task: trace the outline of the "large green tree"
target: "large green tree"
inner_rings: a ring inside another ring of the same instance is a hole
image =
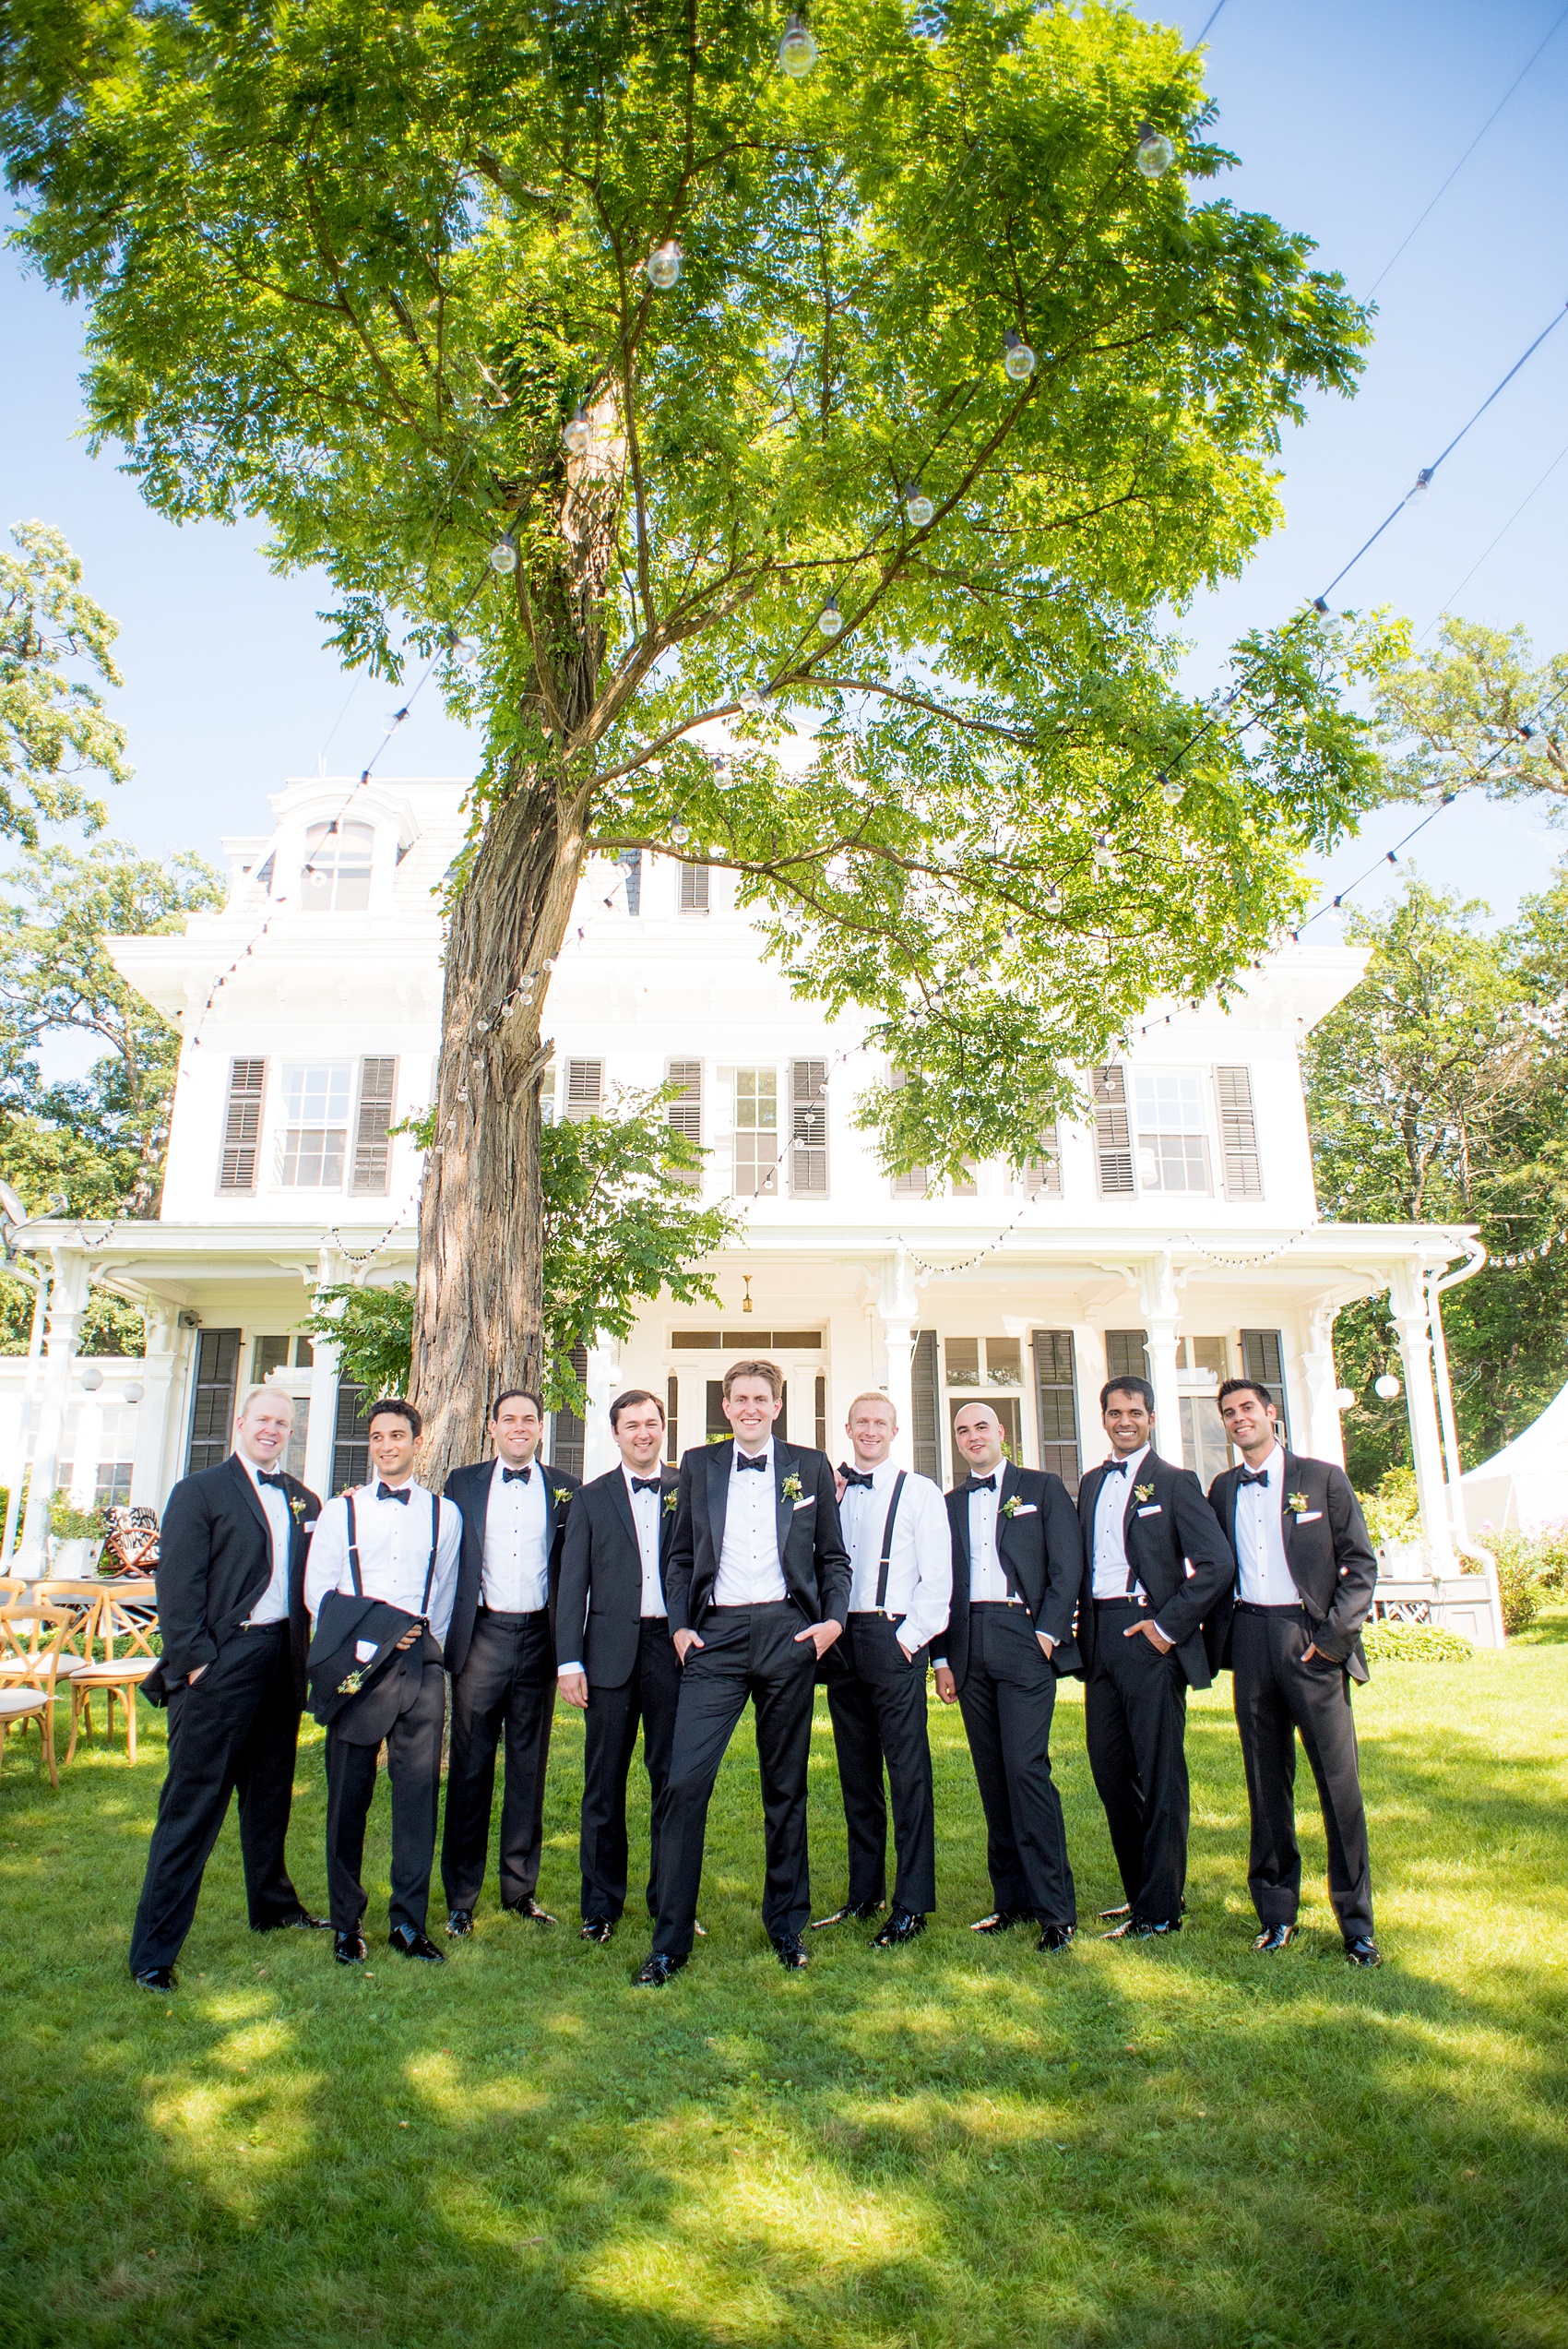
[[[265,516],[279,565],[324,568],[339,590],[332,638],[347,660],[399,674],[405,632],[486,736],[469,846],[454,875],[436,1142],[423,1190],[414,1369],[441,1461],[473,1445],[493,1381],[538,1379],[544,1332],[539,1095],[544,1006],[585,856],[637,847],[733,868],[792,982],[830,1007],[866,1006],[874,1042],[907,1081],[866,1091],[891,1163],[1032,1154],[1042,1123],[1152,992],[1221,989],[1300,901],[1299,854],[1327,843],[1380,787],[1365,732],[1338,694],[1388,646],[1312,612],[1238,647],[1227,691],[1199,705],[1178,691],[1172,613],[1245,557],[1277,519],[1276,444],[1312,388],[1348,389],[1368,325],[1301,234],[1190,191],[1221,172],[1195,54],[1124,7],[826,0],[811,13],[819,58],[802,80],[780,69],[778,19],[749,0],[12,0],[0,125],[32,262],[89,311],[89,415],[166,516]]]
[[[124,733],[105,709],[100,685],[121,683],[111,650],[119,627],[81,588],[81,565],[59,531],[37,520],[12,525],[12,548],[0,547],[0,835],[35,845],[40,820],[55,823],[79,818],[90,831],[104,823],[105,808],[87,790],[87,777],[121,782],[128,777]]]

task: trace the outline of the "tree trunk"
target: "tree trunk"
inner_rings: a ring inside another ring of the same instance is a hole
[[[451,1467],[486,1456],[486,1422],[494,1393],[514,1386],[539,1391],[542,1372],[542,1206],[540,1184],[540,1079],[548,1053],[540,1032],[549,970],[566,930],[582,859],[581,826],[564,826],[561,805],[549,784],[533,780],[493,811],[454,913],[446,956],[435,1135],[422,1195],[412,1384],[426,1426],[421,1477],[438,1488]]]

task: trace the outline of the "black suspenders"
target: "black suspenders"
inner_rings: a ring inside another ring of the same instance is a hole
[[[875,1604],[875,1612],[886,1615],[886,1595],[895,1524],[902,1489],[908,1473],[900,1470],[897,1475],[883,1532]]]
[[[440,1497],[432,1493],[433,1514],[431,1547],[420,1612],[421,1617],[428,1626],[428,1610],[437,1556],[439,1531]],[[357,1539],[357,1522],[352,1491],[345,1495],[348,1518],[349,1542],[349,1560],[355,1595],[363,1596],[361,1566]],[[885,1561],[883,1577],[885,1581]]]

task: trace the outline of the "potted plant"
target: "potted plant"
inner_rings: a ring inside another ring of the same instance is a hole
[[[52,1574],[60,1580],[82,1580],[94,1573],[106,1528],[102,1515],[95,1508],[85,1510],[77,1508],[65,1491],[57,1490],[51,1498],[49,1524]]]

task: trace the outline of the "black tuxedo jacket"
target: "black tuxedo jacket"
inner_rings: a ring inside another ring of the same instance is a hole
[[[485,1523],[492,1480],[502,1463],[493,1460],[452,1470],[444,1487],[444,1496],[452,1500],[460,1511],[462,1525],[458,1577],[445,1651],[445,1668],[454,1675],[460,1672],[469,1653],[481,1588]],[[578,1490],[582,1480],[536,1461],[532,1465],[545,1484],[549,1608],[553,1620],[563,1539],[570,1496]]]
[[[778,1559],[789,1596],[802,1610],[804,1622],[846,1621],[852,1568],[840,1529],[834,1471],[826,1454],[774,1438],[774,1473]],[[673,1539],[665,1573],[671,1634],[687,1628],[697,1631],[713,1597],[725,1529],[734,1443],[728,1440],[686,1451],[681,1462]],[[799,1481],[800,1497],[783,1490],[790,1477]]]
[[[556,1611],[556,1649],[558,1663],[581,1662],[591,1687],[622,1687],[636,1665],[641,1626],[642,1568],[631,1497],[620,1462],[612,1470],[585,1485],[569,1509],[562,1552]],[[659,1573],[668,1608],[668,1566],[673,1540],[679,1478],[674,1467],[660,1467]]]
[[[163,1514],[155,1577],[162,1656],[142,1685],[150,1700],[160,1704],[196,1670],[211,1663],[265,1592],[272,1571],[268,1522],[258,1495],[237,1454],[174,1485]],[[290,1514],[289,1596],[290,1640],[296,1690],[302,1707],[305,1697],[305,1660],[310,1634],[303,1596],[304,1568],[321,1502],[301,1482],[286,1474],[284,1490]]]
[[[1150,1602],[1149,1612],[1173,1643],[1189,1685],[1201,1688],[1211,1684],[1213,1673],[1202,1629],[1206,1616],[1234,1580],[1235,1562],[1229,1544],[1194,1473],[1165,1461],[1150,1450],[1126,1482],[1128,1489],[1122,1524],[1128,1560]],[[1104,1462],[1084,1476],[1077,1499],[1083,1535],[1083,1600],[1079,1642],[1088,1667],[1095,1662],[1097,1626],[1092,1587],[1095,1508],[1107,1468]],[[1140,1497],[1139,1487],[1150,1487],[1146,1500]]]
[[[1057,1642],[1049,1660],[1058,1675],[1081,1674],[1083,1665],[1075,1628],[1083,1568],[1081,1539],[1070,1496],[1061,1479],[1052,1473],[1021,1469],[1006,1461],[1000,1469],[996,1548],[1011,1590],[1025,1601],[1033,1627]],[[968,1477],[946,1496],[953,1544],[953,1593],[948,1628],[932,1642],[932,1656],[947,1663],[960,1689],[964,1684],[968,1658],[971,1564]]]
[[[1304,1510],[1283,1509],[1284,1545],[1288,1567],[1314,1630],[1313,1643],[1362,1683],[1369,1677],[1360,1634],[1372,1603],[1377,1575],[1376,1558],[1357,1497],[1343,1469],[1334,1464],[1285,1450],[1284,1500],[1299,1493],[1307,1502]],[[1236,1588],[1233,1582],[1210,1616],[1204,1635],[1215,1670],[1230,1666],[1230,1639]],[[1210,1487],[1209,1501],[1234,1551],[1240,1466],[1222,1472]]]

